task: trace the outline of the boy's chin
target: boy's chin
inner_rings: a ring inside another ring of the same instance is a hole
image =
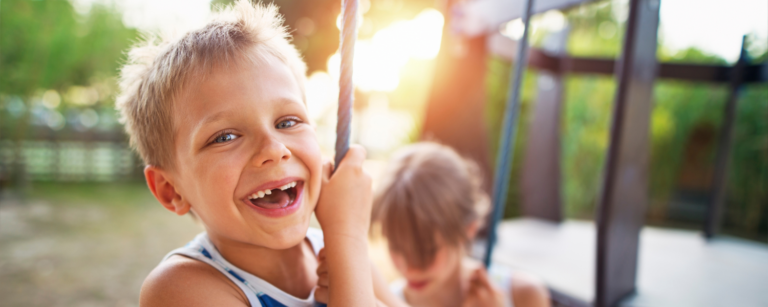
[[[260,244],[265,247],[276,250],[282,250],[294,247],[302,242],[306,238],[306,234],[309,226],[309,219],[306,222],[300,223],[286,227],[277,231],[269,233],[266,238],[263,238],[264,244]]]

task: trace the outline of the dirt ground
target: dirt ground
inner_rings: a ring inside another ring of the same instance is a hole
[[[184,244],[202,229],[188,217],[177,217],[157,204],[142,184],[99,185],[85,189],[79,185],[46,186],[34,187],[24,201],[5,198],[0,205],[0,301],[0,306],[137,306],[140,285],[145,277],[167,252]]]
[[[0,199],[0,306],[137,306],[140,286],[144,278],[166,253],[185,244],[203,229],[188,216],[179,217],[163,209],[154,199],[142,183],[125,184],[38,184],[28,189],[26,200],[5,196]],[[370,256],[389,280],[396,277],[389,262],[384,242],[373,240]]]

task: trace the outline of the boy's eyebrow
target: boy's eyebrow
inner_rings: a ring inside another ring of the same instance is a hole
[[[203,118],[203,120],[199,121],[192,129],[192,131],[196,134],[198,130],[207,124],[210,123],[218,121],[226,117],[226,111],[219,111],[210,115],[209,115]]]
[[[215,113],[211,115],[209,115],[203,118],[196,126],[196,128],[200,126],[202,126],[211,122],[215,122],[220,120],[226,116],[227,110],[223,110]]]
[[[226,117],[227,110],[223,110],[212,114],[205,117],[192,127],[192,135],[195,139],[201,129],[203,127],[207,124],[221,120]]]

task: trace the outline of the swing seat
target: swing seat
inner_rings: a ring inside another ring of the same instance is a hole
[[[619,306],[768,306],[768,246],[740,239],[722,236],[707,240],[697,231],[644,227],[640,233],[640,240],[636,293],[621,302]],[[569,220],[559,223],[529,218],[523,218],[499,223],[497,245],[492,258],[494,262],[538,276],[553,290],[553,296],[560,296],[559,301],[566,300],[573,306],[590,306],[594,299],[595,287],[596,231],[595,224],[588,221]]]

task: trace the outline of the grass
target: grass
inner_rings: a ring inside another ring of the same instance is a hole
[[[55,205],[92,205],[97,204],[102,206],[125,207],[146,206],[155,204],[155,200],[144,182],[107,183],[73,183],[43,182],[33,184],[27,189],[26,196],[33,200],[41,200],[48,201]]]

